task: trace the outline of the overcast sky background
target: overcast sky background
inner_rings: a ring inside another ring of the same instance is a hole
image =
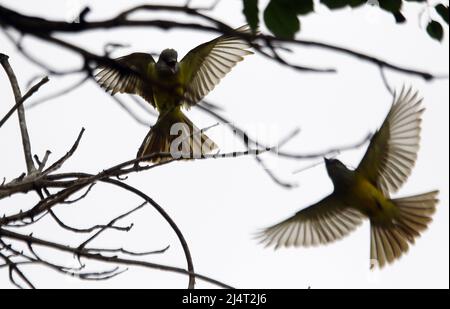
[[[397,196],[404,196],[440,189],[441,202],[430,228],[400,261],[380,271],[369,272],[369,226],[367,222],[344,240],[325,247],[309,249],[265,249],[252,238],[256,230],[273,224],[331,193],[332,186],[323,165],[294,176],[293,171],[318,161],[293,161],[265,155],[268,164],[281,179],[298,184],[297,189],[287,190],[276,185],[252,158],[245,158],[192,162],[179,162],[138,175],[131,175],[127,182],[144,191],[160,203],[178,224],[190,246],[196,271],[240,288],[449,288],[449,83],[446,79],[429,83],[408,75],[387,71],[387,78],[392,86],[398,89],[405,84],[420,90],[427,110],[424,115],[421,149],[413,175]],[[357,142],[380,126],[393,100],[384,86],[377,67],[353,58],[317,49],[295,48],[289,59],[303,65],[338,68],[338,74],[305,74],[283,67],[258,55],[249,57],[235,68],[207,98],[223,107],[225,115],[241,126],[270,132],[262,137],[269,143],[282,137],[296,127],[302,128],[301,134],[286,146],[286,150],[302,153],[314,152]],[[82,126],[87,129],[77,152],[61,170],[94,173],[134,157],[148,129],[135,121],[91,81],[76,91],[27,111],[27,116],[33,151],[41,156],[50,148],[52,162],[69,150]],[[405,12],[410,19],[406,25],[396,26],[391,16],[371,7],[331,12],[323,7],[303,20],[301,37],[340,45],[370,54],[400,65],[440,74],[448,74],[449,37],[441,44],[430,39],[419,25],[419,7],[412,3]],[[165,31],[135,28],[110,31],[95,31],[63,37],[99,54],[107,41],[131,44],[129,48],[117,50],[113,55],[119,56],[135,51],[158,52],[167,47],[176,48],[182,56],[195,46],[213,38],[211,34],[180,30]],[[184,255],[176,237],[166,222],[149,206],[120,224],[136,223],[130,233],[110,232],[92,244],[142,251],[155,250],[172,246],[166,254],[148,258],[151,261],[185,268]],[[91,288],[186,288],[188,277],[154,270],[133,269],[107,282],[82,282],[39,267],[23,268],[39,288]],[[57,207],[56,212],[66,223],[79,227],[106,223],[119,214],[140,204],[140,200],[129,194],[103,184],[97,184],[88,198],[74,205]],[[10,180],[25,170],[17,120],[14,116],[0,131],[0,177]],[[82,1],[0,1],[4,5],[28,14],[57,19],[69,18],[85,5]],[[81,60],[72,54],[27,38],[25,42],[32,53],[56,68],[70,68],[78,66]],[[26,81],[43,71],[25,60],[1,33],[0,52],[8,54],[24,93]],[[90,20],[112,17],[122,10],[144,2],[128,1],[90,1]],[[237,27],[245,23],[241,10],[242,1],[223,1],[211,15]],[[76,245],[85,238],[62,231],[48,218],[40,223],[35,235]],[[210,131],[208,135],[225,151],[242,150],[240,143],[230,143],[231,135],[223,125]],[[31,194],[0,201],[2,213],[30,207],[38,197]],[[83,77],[74,76],[61,79],[54,77],[28,103],[52,93]],[[0,115],[4,115],[14,102],[9,83],[2,71],[0,75]],[[338,158],[355,168],[365,151],[366,146],[343,153]],[[186,114],[201,128],[217,122],[194,108]],[[144,113],[127,96],[122,96],[129,106],[150,124],[156,119]],[[56,261],[77,263],[71,256],[40,250]],[[7,270],[0,270],[0,288],[10,287]],[[169,17],[185,20],[183,16],[160,14],[159,18]],[[199,280],[198,288],[213,287]],[[193,5],[211,3],[206,1],[193,1]],[[176,5],[184,1],[163,1]]]

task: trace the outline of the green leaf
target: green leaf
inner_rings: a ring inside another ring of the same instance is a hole
[[[439,22],[432,20],[428,25],[426,30],[430,37],[431,37],[436,40],[441,41],[443,40],[444,34],[444,30],[442,26]]]
[[[326,6],[330,9],[334,10],[335,9],[343,8],[349,6],[353,8],[355,8],[364,4],[367,3],[367,0],[321,0],[320,2]]]
[[[246,18],[248,24],[249,24],[253,31],[256,31],[259,25],[259,17],[258,0],[244,0],[243,3],[244,3],[244,7],[243,12]]]
[[[310,13],[314,11],[314,1],[312,0],[299,0],[295,1],[289,0],[285,0],[287,4],[288,3],[289,3],[288,6],[292,7],[292,8],[297,14],[301,15],[305,15]]]
[[[348,0],[348,4],[353,8],[355,8],[367,3],[367,0]]]
[[[271,32],[276,36],[282,38],[290,39],[294,38],[295,34],[300,30],[300,22],[298,18],[296,13],[290,7],[286,5],[286,1],[280,0],[272,0],[267,7],[264,12],[264,20],[266,25]]]
[[[449,7],[442,4],[437,4],[435,8],[436,12],[440,15],[447,24],[449,24]]]
[[[385,10],[390,12],[395,13],[400,11],[402,7],[402,0],[379,0],[380,7]]]
[[[337,9],[346,7],[348,5],[348,1],[346,0],[321,0],[321,3],[328,7],[330,9]]]
[[[406,22],[407,21],[404,15],[400,12],[397,12],[393,13],[393,14],[397,24],[401,24]]]

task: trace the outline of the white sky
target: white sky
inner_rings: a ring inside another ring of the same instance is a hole
[[[441,189],[441,202],[430,228],[402,260],[380,271],[369,272],[369,227],[368,222],[345,239],[329,246],[311,249],[284,249],[276,252],[260,247],[251,235],[258,229],[273,224],[330,193],[333,187],[322,166],[294,176],[291,172],[316,161],[292,161],[265,155],[267,163],[281,179],[299,184],[299,188],[288,190],[276,186],[252,158],[245,158],[196,162],[182,162],[130,177],[127,182],[142,190],[159,202],[178,224],[190,245],[196,271],[240,288],[406,288],[449,288],[449,165],[449,102],[448,79],[427,83],[418,78],[389,71],[386,75],[392,86],[413,85],[424,97],[427,110],[424,116],[421,150],[415,171],[398,196],[403,196]],[[207,98],[225,108],[225,115],[241,126],[272,128],[270,140],[280,138],[297,126],[303,131],[286,149],[302,153],[355,143],[380,126],[391,104],[391,97],[382,83],[378,68],[350,57],[308,48],[297,48],[289,59],[303,65],[338,68],[338,74],[304,74],[280,66],[258,55],[249,57],[237,66]],[[82,126],[86,128],[86,133],[76,154],[61,171],[83,171],[93,173],[134,157],[148,129],[137,123],[92,82],[68,95],[46,103],[27,112],[33,152],[42,156],[46,149],[52,150],[51,161],[67,152]],[[299,37],[332,43],[362,51],[401,65],[447,75],[449,49],[448,38],[441,44],[431,40],[418,25],[419,8],[412,3],[407,13],[412,19],[407,25],[395,26],[391,16],[368,7],[352,13],[348,10],[330,13],[324,8],[303,20],[303,30]],[[197,45],[214,37],[210,34],[187,31],[163,31],[151,29],[123,29],[115,31],[98,31],[64,37],[95,52],[101,53],[104,42],[130,43],[131,47],[113,54],[119,56],[133,51],[158,52],[167,47],[177,48],[181,56]],[[111,232],[92,244],[142,251],[155,250],[171,245],[167,254],[148,258],[152,261],[185,268],[184,255],[175,235],[159,215],[149,207],[121,223],[135,222],[134,230],[126,234]],[[84,287],[183,288],[187,287],[187,278],[180,275],[151,270],[133,269],[108,282],[81,282],[38,267],[23,268],[38,287],[80,288]],[[57,207],[56,212],[66,223],[80,227],[103,223],[141,203],[136,197],[99,183],[88,198],[76,205]],[[15,178],[25,169],[16,116],[0,129],[0,177]],[[1,1],[2,5],[30,14],[63,20],[83,6],[83,2],[59,1]],[[79,64],[79,59],[67,52],[27,39],[33,53],[55,67],[70,68]],[[8,55],[24,91],[26,82],[41,70],[24,59],[1,33],[0,51]],[[142,2],[141,1],[90,1],[92,19],[109,17],[124,9]],[[42,221],[34,235],[76,244],[85,239],[62,231],[49,218]],[[245,22],[241,13],[241,1],[222,1],[213,15],[237,27]],[[0,116],[14,103],[9,84],[3,72],[0,76]],[[37,197],[32,194],[1,201],[2,211],[30,207]],[[81,78],[77,76],[61,79],[53,78],[29,103]],[[223,126],[209,131],[209,136],[227,151],[242,146],[229,144],[230,136]],[[350,166],[357,166],[366,147],[344,153],[338,157]],[[195,109],[186,113],[201,128],[217,122]],[[50,251],[49,256],[54,260],[75,263],[71,257]],[[121,97],[148,122],[155,120],[144,113],[128,98]],[[0,288],[10,287],[7,270],[0,270]],[[211,285],[198,281],[198,287],[205,288]],[[210,1],[193,1],[200,5]]]

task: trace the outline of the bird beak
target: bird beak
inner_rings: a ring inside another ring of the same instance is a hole
[[[170,69],[173,74],[177,73],[176,72],[177,62],[177,60],[170,60],[172,61],[168,62],[169,66]]]
[[[327,166],[330,162],[330,160],[329,159],[324,157],[324,161]]]

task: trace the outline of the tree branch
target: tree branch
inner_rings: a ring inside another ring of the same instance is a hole
[[[26,236],[15,232],[0,228],[0,238],[5,238],[22,242],[26,244],[31,244],[38,245],[77,255],[84,258],[94,260],[115,264],[139,266],[149,268],[172,272],[195,277],[223,288],[232,289],[232,287],[219,281],[200,274],[193,273],[189,271],[179,268],[160,264],[121,258],[113,256],[112,257],[91,253],[85,250],[81,250],[54,242],[43,240],[30,235]]]
[[[17,273],[17,274],[30,288],[35,289],[34,285],[29,280],[18,267],[16,263],[14,262],[8,257],[0,252],[0,257],[4,260],[6,264],[9,268],[9,272],[10,280],[13,284],[20,288],[22,288],[15,280],[13,276],[13,273]]]
[[[20,128],[22,137],[22,141],[27,169],[28,175],[30,175],[36,171],[33,161],[29,136],[26,121],[24,108],[22,104],[24,100],[21,93],[15,74],[8,61],[9,57],[3,54],[0,54],[0,62],[4,69],[9,79],[14,95],[18,113],[19,121]]]
[[[87,245],[99,236],[108,229],[112,227],[118,221],[128,216],[144,207],[147,203],[148,202],[143,203],[137,207],[119,216],[110,221],[107,225],[101,228],[101,229],[80,245],[78,247],[79,250],[83,250]]]
[[[284,39],[262,34],[256,35],[252,35],[237,33],[233,28],[222,22],[203,13],[196,9],[185,6],[147,5],[142,5],[134,7],[124,11],[113,18],[94,22],[72,23],[61,21],[53,21],[21,14],[0,5],[0,23],[4,26],[11,26],[23,33],[31,34],[47,41],[81,54],[87,60],[95,60],[102,64],[109,61],[59,39],[54,38],[51,34],[57,32],[68,33],[89,31],[97,29],[107,29],[125,27],[154,27],[166,30],[175,28],[197,30],[211,32],[218,34],[234,35],[242,38],[250,42],[257,51],[263,51],[253,41],[261,40],[264,43],[285,43],[309,47],[319,48],[348,55],[364,61],[400,72],[421,77],[428,81],[438,78],[449,78],[446,76],[437,76],[427,72],[403,67],[364,53],[327,43],[309,40]],[[196,17],[214,25],[212,26],[195,23],[183,23],[167,20],[129,20],[128,16],[139,11],[163,11],[184,13],[189,16]],[[295,69],[310,71],[318,71],[318,70],[305,67],[292,65],[288,63],[283,63]],[[272,59],[282,64],[284,61],[275,54]]]
[[[30,97],[36,92],[38,91],[41,86],[49,81],[48,77],[47,76],[42,78],[39,82],[32,87],[30,89],[10,110],[8,112],[0,121],[0,129],[4,124],[17,109]]]

